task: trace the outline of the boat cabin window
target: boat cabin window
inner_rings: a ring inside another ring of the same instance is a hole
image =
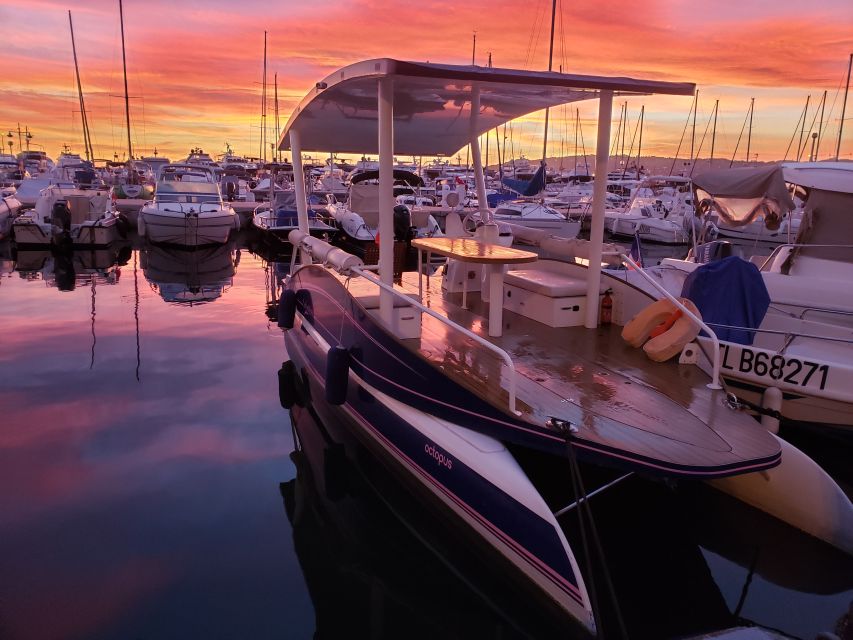
[[[521,216],[521,211],[516,209],[508,208],[499,208],[495,210],[495,215],[516,216]]]

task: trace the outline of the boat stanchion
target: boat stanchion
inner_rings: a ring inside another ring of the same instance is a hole
[[[347,395],[350,361],[350,357],[349,350],[342,346],[334,346],[329,349],[327,356],[325,379],[325,397],[327,402],[334,405],[340,405],[345,402]]]
[[[291,329],[294,325],[296,306],[296,292],[290,289],[286,289],[282,294],[279,303],[277,322],[279,327],[285,329]]]

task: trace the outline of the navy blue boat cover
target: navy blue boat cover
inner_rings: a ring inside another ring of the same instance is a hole
[[[505,178],[502,181],[503,185],[525,197],[532,197],[537,195],[545,189],[546,177],[546,165],[542,162],[539,168],[530,181],[520,180]]]
[[[755,332],[746,330],[759,327],[769,306],[770,298],[759,269],[755,265],[736,256],[732,256],[703,265],[689,275],[683,285],[682,296],[690,299],[698,308],[704,321],[712,327],[720,340],[749,345],[753,342]],[[739,327],[744,329],[732,329],[715,326],[724,325]]]

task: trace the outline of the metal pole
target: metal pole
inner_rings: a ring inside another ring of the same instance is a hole
[[[715,102],[713,127],[712,136],[710,157],[709,164],[709,170],[712,166],[714,157],[715,142],[719,102],[718,98]]]
[[[638,155],[637,158],[637,180],[640,180],[640,173],[641,153],[642,139],[644,120],[644,106],[642,104],[641,109],[639,127]]]
[[[823,129],[824,116],[824,112],[827,95],[827,91],[825,90],[822,97],[821,106],[821,111],[817,143],[815,150],[814,158],[816,162],[819,152],[819,148],[822,137]]]
[[[748,134],[746,156],[746,160],[748,164],[750,159],[751,138],[753,121],[754,109],[754,104],[755,98],[753,97],[751,101],[749,116],[749,125]]]
[[[851,67],[853,67],[853,53],[851,53],[848,64],[847,80],[845,88],[844,99],[842,105],[842,110],[836,151],[835,160],[839,160],[843,129],[846,110],[846,106],[849,89],[851,74]]]
[[[803,140],[805,123],[807,118],[807,113],[810,100],[810,96],[808,94],[804,109],[799,139],[798,144],[798,150],[796,160],[799,162],[805,147]]]
[[[696,93],[696,105],[693,111],[692,129],[691,140],[691,147],[690,156],[691,168],[695,161],[694,156],[695,139],[696,127],[696,120],[698,109],[698,95],[699,91],[697,88]]]
[[[133,159],[131,139],[131,130],[129,110],[129,96],[127,78],[126,62],[125,41],[122,0],[119,0],[121,37],[122,43],[123,75],[124,81],[125,112],[126,112],[127,139],[128,149],[128,160]]]
[[[264,34],[263,72],[262,83],[262,100],[261,119],[260,148],[259,157],[264,163],[266,160],[266,92],[267,70],[267,32],[265,29]]]
[[[480,109],[480,91],[479,86],[475,85],[472,89],[470,125],[469,135],[472,160],[474,171],[474,177],[478,200],[478,208],[480,212],[481,219],[485,221],[491,222],[491,214],[488,205],[486,196],[484,175],[477,131],[477,120]]]
[[[393,213],[394,202],[393,193],[393,111],[394,105],[393,80],[388,76],[378,79],[378,134],[379,168],[379,270],[380,280],[389,286],[393,286],[394,250],[394,236]],[[384,290],[380,290],[380,315],[387,325],[391,327],[393,310],[393,295]]]
[[[89,134],[87,120],[78,64],[71,11],[69,9],[68,14],[73,56],[74,61],[76,78],[83,130],[84,144],[86,159],[88,161],[92,160],[94,155],[90,148]]]
[[[590,328],[597,328],[599,318],[599,297],[606,191],[613,94],[612,90],[600,91],[598,121],[598,131],[596,155],[595,179],[593,183],[593,196],[590,239],[585,318],[585,327]]]
[[[555,20],[555,16],[557,0],[552,0],[552,9],[550,33],[549,58],[548,63],[548,71],[552,72],[554,42]],[[547,156],[547,148],[549,121],[549,108],[545,108],[545,120],[543,146],[542,161],[544,163]]]
[[[293,157],[292,161],[294,176],[294,186],[296,194],[296,201],[299,230],[305,233],[309,233],[306,193],[302,160],[302,151],[300,135],[297,130],[292,128],[289,133],[291,152]],[[269,206],[272,207],[272,201]]]
[[[277,90],[277,71],[274,76],[274,96],[275,104],[274,102],[275,122],[275,137],[277,141],[281,134],[280,128],[278,95]],[[274,156],[276,161],[280,161],[280,151],[276,146],[276,151]]]

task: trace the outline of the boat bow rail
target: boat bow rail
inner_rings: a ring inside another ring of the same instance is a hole
[[[298,230],[294,230],[289,235],[289,240],[295,247],[299,248],[312,258],[320,260],[324,266],[333,268],[342,275],[349,276],[354,274],[364,278],[408,305],[414,307],[439,321],[453,330],[458,332],[497,355],[508,369],[508,409],[514,415],[518,416],[522,413],[516,409],[516,367],[510,355],[504,350],[480,336],[391,286],[382,282],[373,274],[365,268],[361,259],[336,248],[324,241],[310,236]],[[292,259],[296,260],[296,251]]]

